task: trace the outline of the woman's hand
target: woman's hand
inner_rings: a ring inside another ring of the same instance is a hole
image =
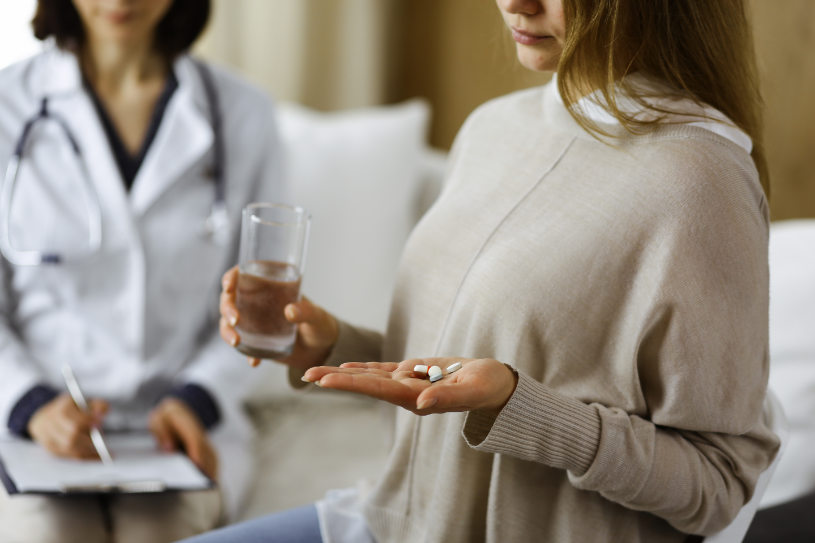
[[[99,427],[109,406],[105,401],[97,399],[89,401],[89,412],[81,411],[68,394],[63,393],[41,407],[36,411],[29,421],[28,426],[28,431],[33,440],[55,455],[79,459],[100,459],[90,437],[90,431],[93,426]]]
[[[214,480],[217,476],[218,461],[217,455],[198,416],[181,400],[170,397],[161,401],[151,413],[149,419],[149,428],[162,450],[171,451],[181,448],[193,462],[208,476]]]
[[[336,367],[323,366],[311,368],[305,373],[303,380],[317,384],[321,387],[353,392],[384,400],[420,415],[455,411],[488,410],[501,410],[514,391],[517,381],[515,373],[506,365],[493,359],[429,358],[408,360],[398,363],[386,363],[378,362],[362,363],[352,362]],[[444,372],[443,378],[435,383],[413,371],[414,366],[420,364],[430,366],[435,365],[440,366]],[[462,363],[462,367],[453,373],[447,373],[446,368],[457,361]]]
[[[300,301],[287,305],[283,311],[288,321],[297,325],[297,335],[294,349],[288,357],[277,361],[304,370],[325,361],[337,339],[339,332],[339,327],[335,318],[320,307],[312,303],[304,297]],[[220,333],[222,338],[232,346],[237,346],[241,340],[235,328],[241,317],[234,302],[238,276],[238,267],[233,267],[224,274],[222,280],[222,291],[220,299]],[[260,363],[260,359],[249,357],[250,364],[255,367]]]

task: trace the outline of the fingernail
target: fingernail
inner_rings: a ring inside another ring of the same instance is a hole
[[[306,376],[302,376],[301,379],[301,381],[308,383],[309,383],[313,382],[308,378]]]
[[[427,409],[433,406],[437,403],[437,398],[425,398],[420,400],[417,404],[417,409],[422,410]]]
[[[230,342],[229,342],[232,347],[235,347],[236,346],[238,342],[238,338],[237,336],[233,336],[230,340]]]
[[[236,326],[238,320],[236,315],[231,315],[228,320],[231,327],[232,325],[232,327]]]
[[[315,381],[312,383],[319,387],[323,387],[322,386],[320,382],[320,380],[316,380],[318,381]]]
[[[299,315],[299,312],[294,305],[288,305],[284,310],[285,315],[287,319],[292,320],[297,319]]]

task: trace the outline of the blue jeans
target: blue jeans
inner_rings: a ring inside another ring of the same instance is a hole
[[[318,516],[315,505],[309,505],[291,509],[232,525],[184,540],[185,543],[322,543]]]

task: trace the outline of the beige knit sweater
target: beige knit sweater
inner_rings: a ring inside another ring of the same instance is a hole
[[[777,451],[778,441],[762,422],[761,410],[768,374],[768,210],[751,158],[740,146],[692,125],[666,126],[644,136],[622,136],[613,147],[599,142],[580,129],[557,99],[552,86],[524,91],[495,100],[478,109],[463,127],[454,147],[449,178],[441,197],[412,234],[403,257],[385,338],[343,325],[334,360],[396,360],[428,356],[491,357],[514,366],[520,375],[516,391],[495,420],[480,412],[419,416],[400,409],[387,472],[367,500],[364,511],[371,531],[380,542],[681,542],[687,533],[711,533],[726,525],[750,496],[756,480]]]

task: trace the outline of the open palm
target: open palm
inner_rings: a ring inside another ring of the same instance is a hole
[[[337,367],[320,366],[309,369],[305,374],[304,380],[317,384],[322,387],[358,393],[386,401],[421,415],[455,411],[467,411],[479,409],[501,409],[515,389],[516,380],[514,372],[504,364],[493,359],[427,358],[406,360],[402,362],[349,362]],[[462,363],[461,369],[453,373],[444,373],[442,380],[432,383],[425,377],[413,371],[414,366],[421,364],[429,366],[436,365],[444,369],[457,361]]]

